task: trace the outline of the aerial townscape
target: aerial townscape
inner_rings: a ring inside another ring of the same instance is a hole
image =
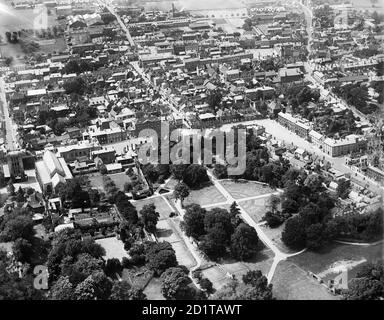
[[[0,0],[0,300],[384,300],[384,208],[384,0]]]

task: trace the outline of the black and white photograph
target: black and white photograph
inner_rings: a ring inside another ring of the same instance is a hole
[[[315,300],[314,308],[323,301],[340,304],[347,300],[384,300],[384,0],[0,0],[0,300],[13,301],[102,301],[105,309],[117,300],[125,300],[124,311],[138,314],[137,319],[197,316],[245,317],[245,308],[251,312],[267,300],[270,311],[284,301]]]

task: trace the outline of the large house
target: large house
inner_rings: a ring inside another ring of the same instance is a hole
[[[46,150],[43,156],[42,160],[36,162],[35,164],[36,178],[43,192],[48,192],[52,191],[61,183],[65,183],[73,178],[72,174],[65,160],[61,157],[57,157],[52,151]]]

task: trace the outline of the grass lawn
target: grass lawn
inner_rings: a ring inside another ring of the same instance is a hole
[[[133,203],[133,204],[136,208],[138,212],[146,205],[153,203],[156,207],[156,211],[159,212],[160,216],[160,220],[166,219],[169,218],[169,215],[172,211],[168,204],[166,202],[163,198],[159,196],[160,197],[154,197],[154,198],[138,200]]]
[[[123,257],[127,257],[128,258],[129,256],[125,249],[124,250],[124,245],[122,241],[117,239],[116,237],[110,237],[108,238],[107,238],[95,240],[95,242],[99,244],[104,248],[106,253],[104,257],[107,259],[117,258],[121,261]]]
[[[328,292],[326,288],[313,279],[303,270],[290,261],[281,261],[277,266],[272,282],[274,295],[277,299],[286,300],[335,300],[339,298]]]
[[[258,223],[263,217],[266,211],[266,202],[270,198],[266,197],[265,198],[257,199],[242,201],[238,201],[238,203],[251,217],[254,221]]]
[[[256,182],[250,181],[243,181],[241,180],[236,182],[228,180],[224,180],[219,183],[230,193],[233,198],[238,199],[266,194],[274,192],[274,190],[269,187]]]
[[[348,277],[352,279],[364,264],[365,261],[372,261],[372,262],[383,259],[383,243],[370,246],[359,246],[339,244],[334,243],[326,251],[319,253],[308,251],[288,259],[303,269],[310,271],[321,276],[326,283],[329,279],[333,279],[336,275],[340,274],[342,270],[348,269]]]
[[[283,224],[276,228],[269,228],[269,227],[265,225],[261,226],[261,227],[266,234],[282,252],[287,253],[293,253],[297,251],[289,248],[283,243],[281,239],[281,235],[284,229],[285,223],[285,221]]]
[[[175,251],[176,257],[179,264],[190,268],[196,265],[196,261],[186,245],[182,236],[182,232],[180,228],[180,219],[176,217],[172,219],[170,217],[166,220],[159,221],[158,226],[157,224],[158,230],[157,236],[159,241],[168,241],[172,246]]]
[[[174,179],[175,178],[170,178],[168,182],[164,185],[164,188],[171,190],[173,190],[178,183],[178,180]]]
[[[224,286],[230,279],[226,276],[226,272],[219,266],[213,266],[201,271],[204,278],[208,278],[212,283],[215,290],[218,290]]]
[[[191,189],[190,194],[184,201],[184,205],[186,205],[194,203],[201,205],[201,206],[208,205],[216,203],[224,202],[226,199],[214,185],[210,185],[198,190],[192,190]]]
[[[146,295],[148,300],[165,300],[165,299],[161,292],[161,279],[159,278],[155,278],[154,276],[148,284],[143,291],[145,295]]]
[[[180,237],[177,233],[173,231],[171,222],[167,219],[162,219],[164,220],[160,220],[157,224],[157,230],[156,234],[159,241],[166,241],[170,243],[172,243],[180,241]]]
[[[128,281],[131,285],[132,286],[139,289],[143,289],[151,280],[153,276],[153,271],[149,270],[147,267],[143,266],[144,267],[135,267],[127,269],[128,268],[124,268],[121,276],[123,280],[124,280]]]

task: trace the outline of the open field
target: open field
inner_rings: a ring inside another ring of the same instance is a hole
[[[325,282],[335,277],[347,268],[348,272],[348,277],[350,278],[354,277],[366,260],[367,261],[375,261],[384,259],[383,243],[370,246],[361,246],[338,244],[331,245],[327,251],[320,253],[311,252],[309,251],[288,259],[306,271],[310,271],[322,277]]]
[[[116,258],[120,260],[121,261],[123,257],[129,257],[128,253],[125,251],[123,242],[115,237],[111,237],[107,238],[95,240],[95,242],[99,244],[104,248],[106,252],[105,259],[109,259]]]
[[[338,297],[333,295],[327,291],[327,289],[312,278],[303,270],[290,261],[281,261],[277,266],[272,282],[274,295],[277,299],[288,300],[334,300],[339,299]]]
[[[154,198],[138,200],[133,203],[133,204],[136,208],[138,212],[146,205],[153,203],[156,207],[156,211],[159,212],[160,216],[160,220],[161,220],[169,218],[169,214],[173,211],[171,209],[166,202],[162,197],[154,197]]]
[[[230,193],[233,198],[238,199],[266,194],[274,192],[270,187],[261,184],[256,182],[239,180],[238,182],[228,180],[224,180],[219,183]]]
[[[154,276],[148,284],[143,291],[146,295],[148,300],[165,300],[165,299],[161,292],[161,279],[159,278],[155,278]]]
[[[250,216],[256,223],[260,222],[264,215],[266,211],[266,201],[268,201],[269,197],[264,197],[266,198],[248,200],[244,201],[239,201],[238,203]]]
[[[214,185],[211,185],[198,190],[192,190],[191,189],[190,194],[184,201],[184,205],[192,204],[193,203],[200,204],[201,206],[208,205],[216,203],[224,202],[226,199]]]

